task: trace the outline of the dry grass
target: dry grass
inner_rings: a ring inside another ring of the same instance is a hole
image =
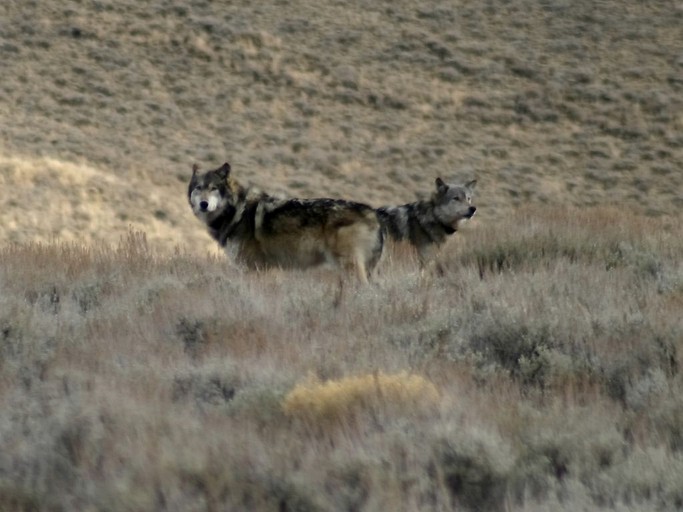
[[[5,413],[0,420],[0,510],[449,510],[454,507],[475,510],[673,510],[682,505],[683,407],[681,381],[683,279],[681,223],[618,214],[608,209],[533,209],[519,212],[499,224],[469,226],[444,255],[445,277],[421,276],[410,257],[395,253],[384,259],[375,283],[355,290],[335,309],[335,277],[324,272],[241,274],[220,258],[154,251],[142,233],[129,233],[117,246],[58,244],[6,245],[0,253],[0,406]]]
[[[329,429],[331,425],[347,422],[360,414],[377,414],[378,410],[387,406],[399,410],[405,409],[413,414],[422,408],[428,408],[438,403],[439,393],[435,386],[421,376],[404,373],[387,375],[381,372],[370,375],[364,375],[322,382],[315,378],[299,384],[286,395],[283,401],[283,411],[291,417],[298,418],[312,427],[319,427],[324,430]]]

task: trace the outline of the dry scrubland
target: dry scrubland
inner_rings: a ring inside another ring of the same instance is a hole
[[[389,253],[374,284],[350,291],[337,309],[333,307],[337,278],[332,274],[270,272],[247,275],[228,269],[220,258],[153,252],[141,234],[131,233],[117,246],[12,245],[0,251],[0,408],[0,510],[312,510],[680,510],[683,505],[683,264],[682,224],[625,215],[612,210],[527,209],[496,225],[480,225],[459,235],[458,245],[444,260],[448,270],[442,278],[420,275],[410,254]]]
[[[683,510],[683,262],[683,45],[683,3],[672,2],[530,0],[496,1],[286,2],[3,0],[0,11],[0,510],[50,511],[391,510]],[[373,285],[350,291],[335,309],[336,277],[326,272],[244,274],[228,264],[190,212],[184,196],[192,162],[211,167],[229,159],[237,176],[276,193],[353,198],[377,205],[409,201],[431,189],[435,175],[478,178],[477,216],[444,256],[445,277],[420,276],[410,253],[389,250]]]

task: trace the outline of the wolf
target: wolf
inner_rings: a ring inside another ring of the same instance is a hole
[[[384,231],[394,240],[409,242],[417,251],[421,269],[426,266],[450,235],[454,234],[462,221],[472,218],[477,209],[472,203],[472,196],[477,180],[472,180],[463,185],[445,183],[442,178],[437,177],[435,181],[436,188],[428,200],[423,200],[398,206],[384,206],[376,209],[377,216]],[[443,267],[437,263],[437,271],[443,275]]]
[[[366,283],[381,256],[384,243],[384,234],[374,208],[366,204],[338,199],[321,198],[313,199],[279,198],[242,185],[231,175],[231,165],[227,162],[217,169],[200,173],[197,164],[193,165],[188,191],[188,199],[194,215],[205,224],[211,236],[228,252],[232,248],[238,262],[250,269],[262,269],[276,267],[288,269],[305,269],[328,263],[334,264],[345,272],[353,272],[361,282]]]

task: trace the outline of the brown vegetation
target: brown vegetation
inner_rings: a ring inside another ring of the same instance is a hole
[[[599,209],[527,209],[496,225],[479,225],[460,234],[444,257],[445,277],[422,276],[410,257],[389,253],[374,284],[358,288],[335,309],[336,273],[270,272],[244,274],[226,267],[223,259],[153,252],[142,234],[131,233],[115,247],[56,244],[9,245],[0,254],[0,354],[0,440],[0,508],[23,510],[452,510],[575,510],[579,509],[672,510],[683,505],[683,383],[681,379],[683,279],[681,225]]]

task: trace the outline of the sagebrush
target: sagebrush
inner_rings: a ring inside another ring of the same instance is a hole
[[[0,509],[17,510],[449,510],[455,507],[476,510],[675,510],[682,505],[683,429],[682,358],[683,238],[679,221],[624,216],[608,209],[524,209],[498,225],[474,224],[456,236],[443,255],[444,276],[421,272],[410,251],[393,250],[382,259],[376,284],[353,287],[340,303],[335,303],[335,272],[241,272],[220,257],[164,252],[150,245],[142,233],[131,233],[115,247],[44,244],[6,245],[0,253],[0,397],[3,413],[0,420]]]

